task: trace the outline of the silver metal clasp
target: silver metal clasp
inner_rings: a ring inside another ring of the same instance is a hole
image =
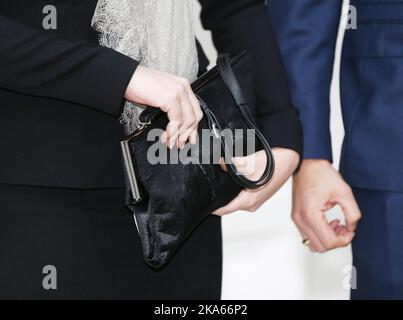
[[[214,122],[212,125],[212,130],[214,135],[216,139],[220,139],[221,137],[221,133],[217,127],[217,126]]]
[[[139,128],[140,130],[148,126],[152,123],[151,120],[150,120],[146,122],[141,122],[139,119]]]

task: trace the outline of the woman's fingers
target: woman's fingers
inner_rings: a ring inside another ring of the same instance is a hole
[[[181,149],[187,140],[190,133],[190,129],[193,125],[195,121],[195,117],[193,112],[193,108],[188,98],[188,97],[184,83],[176,83],[172,93],[173,99],[171,99],[171,103],[168,107],[168,111],[167,114],[170,121],[167,127],[167,144],[169,148],[173,148],[176,144]]]
[[[166,131],[161,137],[161,141],[166,143],[171,148],[176,145],[181,148],[189,139],[191,143],[196,143],[197,131],[197,126],[203,115],[198,100],[192,91],[191,86],[186,79],[167,73],[139,66],[133,76],[125,93],[125,98],[130,101],[147,106],[159,108],[168,115],[169,122],[167,126]]]
[[[184,90],[181,94],[181,102],[180,104],[182,112],[183,118],[182,124],[179,128],[178,142],[177,143],[178,148],[182,148],[185,144],[188,139],[196,120],[191,103],[188,97],[187,93],[184,88],[183,90]]]
[[[166,131],[167,135],[166,142],[167,146],[172,149],[175,145],[177,141],[179,134],[179,130],[178,128],[179,126],[177,121],[170,121],[167,126]]]
[[[189,142],[192,144],[196,144],[197,140],[197,138],[198,126],[203,117],[203,113],[198,100],[192,90],[190,84],[188,87],[188,93],[189,99],[193,108],[193,110],[196,120],[193,127],[193,131],[190,133],[189,138]]]
[[[158,108],[167,113],[169,121],[165,132],[161,137],[161,141],[166,142],[171,149],[175,144],[179,147],[183,147],[185,143],[189,140],[194,143],[196,142],[197,129],[197,125],[202,118],[202,114],[199,103],[189,83],[186,79],[167,73],[139,66],[133,76],[125,93],[125,98],[130,101],[143,105]]]
[[[172,100],[170,106],[167,107],[167,114],[169,121],[169,122],[166,129],[166,142],[169,148],[171,148],[175,145],[179,135],[179,129],[182,124],[183,120],[183,117],[182,110],[180,107],[180,100]]]
[[[187,80],[180,78],[174,78],[177,83],[174,92],[175,101],[172,106],[169,106],[168,117],[170,120],[167,130],[167,145],[171,148],[176,144],[178,148],[183,148],[185,144],[188,140],[193,143],[196,143],[197,133],[197,126],[203,115],[197,99],[191,89],[191,87]]]
[[[183,123],[180,129],[180,133],[178,141],[178,147],[182,148],[188,140],[195,145],[197,138],[197,132],[198,124],[203,116],[199,103],[191,88],[190,84],[185,80],[184,84],[183,82],[184,90],[182,97],[181,95],[182,101],[181,106],[183,115]]]

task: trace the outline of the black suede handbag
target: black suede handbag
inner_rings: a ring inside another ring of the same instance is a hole
[[[231,59],[228,55],[219,56],[215,67],[194,82],[192,88],[199,100],[204,116],[199,125],[198,132],[200,137],[202,129],[211,131],[211,139],[218,143],[219,147],[226,157],[227,172],[223,171],[217,161],[206,162],[169,164],[163,163],[151,163],[147,157],[148,151],[156,142],[146,138],[151,129],[165,129],[168,122],[167,115],[156,108],[147,108],[140,114],[141,127],[125,139],[121,144],[123,154],[127,188],[126,199],[126,206],[133,212],[142,244],[145,262],[152,268],[159,269],[165,265],[185,240],[206,217],[217,209],[227,204],[237,196],[243,188],[255,189],[265,184],[271,179],[274,169],[274,159],[268,142],[255,125],[256,101],[252,81],[252,68],[247,54],[243,53]],[[246,140],[242,133],[252,129],[254,134],[255,151],[263,149],[267,157],[267,163],[263,175],[256,181],[251,181],[238,172],[232,160],[232,156],[244,156],[249,153],[242,150],[242,154],[233,151],[234,143],[230,144],[220,133],[225,129],[229,129],[233,136],[232,142],[242,139],[244,145]],[[199,154],[209,151],[210,146],[201,143],[197,146]],[[169,150],[165,145],[165,150]]]

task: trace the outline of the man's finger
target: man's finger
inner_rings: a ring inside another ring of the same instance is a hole
[[[355,233],[347,230],[345,227],[343,230],[342,228],[337,236],[338,241],[337,242],[337,247],[344,247],[350,244],[352,241],[355,235]]]
[[[298,212],[294,212],[296,213],[293,213],[293,219],[295,224],[301,235],[303,240],[309,240],[309,247],[312,252],[325,252],[326,250],[310,227],[305,223],[301,216]]]
[[[343,197],[339,199],[339,203],[344,213],[346,220],[346,226],[348,230],[354,232],[360,219],[361,219],[361,213],[357,203],[352,193],[349,193]]]
[[[319,212],[313,215],[314,218],[312,218],[306,221],[308,225],[313,231],[325,249],[328,250],[335,248],[337,246],[338,240],[335,233],[333,229],[328,222],[325,216],[325,212]]]
[[[340,220],[336,219],[336,220],[331,221],[329,224],[334,231],[336,232],[336,229],[340,227]]]
[[[348,231],[346,227],[342,225],[338,226],[335,230],[336,235],[345,235]]]

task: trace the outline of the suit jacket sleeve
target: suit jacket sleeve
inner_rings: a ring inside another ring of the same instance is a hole
[[[273,147],[282,147],[292,149],[300,153],[302,149],[302,134],[298,116],[298,110],[292,105],[285,73],[280,53],[266,8],[264,0],[200,0],[202,7],[202,12],[201,16],[204,27],[212,31],[214,43],[219,53],[227,53],[236,54],[242,51],[246,50],[255,64],[255,84],[258,106],[258,125]]]
[[[340,16],[342,1],[292,0],[270,0],[268,7],[283,55],[290,83],[294,103],[299,109],[304,132],[304,158],[332,160],[331,141],[329,126],[330,108],[329,96],[333,69],[334,55]]]
[[[124,100],[124,92],[137,66],[137,62],[125,56],[110,49],[92,45],[84,41],[71,41],[63,39],[55,33],[32,29],[0,14],[0,87],[6,89],[34,96],[39,96],[63,100],[83,105],[114,116],[119,116]]]

